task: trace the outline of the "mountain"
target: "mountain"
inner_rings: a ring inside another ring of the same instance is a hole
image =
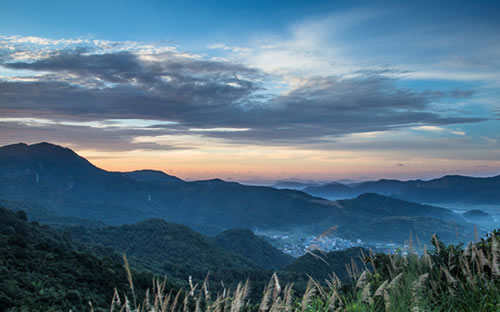
[[[483,178],[454,175],[450,175],[428,181],[418,180],[403,181],[382,179],[377,181],[371,181],[346,185],[342,187],[335,183],[331,185],[312,186],[304,189],[304,191],[312,195],[333,199],[354,197],[364,193],[376,193],[412,201],[435,203],[469,203],[496,204],[500,203],[500,175],[492,177]]]
[[[340,207],[345,213],[354,214],[357,218],[368,219],[387,217],[401,217],[405,216],[412,217],[432,217],[444,220],[454,221],[458,223],[463,223],[464,221],[462,217],[448,209],[430,205],[420,204],[373,193],[365,193],[353,199],[340,200],[336,201],[338,207]]]
[[[234,229],[225,231],[215,237],[215,241],[218,246],[243,256],[251,260],[264,269],[274,270],[282,268],[291,263],[295,259],[275,248],[264,239],[255,235],[252,231],[245,229]]]
[[[128,283],[122,261],[114,261],[109,258],[100,258],[80,248],[61,232],[39,224],[27,222],[26,214],[22,211],[16,212],[0,207],[0,311],[79,311],[84,307],[88,307],[88,302],[92,301],[95,308],[108,308],[113,295],[113,289],[117,288],[121,293],[127,293]],[[134,285],[137,293],[142,295],[151,284],[152,274],[134,272]],[[167,288],[173,288],[172,284],[168,283]]]
[[[198,280],[203,279],[209,272],[216,276],[221,275],[225,271],[237,271],[259,269],[257,264],[246,258],[216,245],[213,241],[183,225],[169,223],[160,219],[150,219],[136,224],[108,227],[97,229],[88,229],[84,227],[67,228],[73,240],[89,246],[110,248],[119,253],[125,253],[133,265],[162,275],[166,275],[179,281],[187,281],[189,275]],[[93,248],[97,253],[106,249]]]
[[[462,216],[444,208],[419,204],[371,193],[367,193],[353,199],[336,201],[335,205],[342,211],[348,220],[343,224],[339,224],[336,233],[346,238],[369,241],[402,242],[409,239],[411,233],[424,241],[428,241],[432,234],[436,233],[445,241],[466,241],[472,238],[472,225],[467,223]]]
[[[268,187],[242,185],[238,183],[215,180],[188,182],[155,171],[142,171],[127,173],[106,171],[96,167],[69,149],[47,143],[42,143],[33,145],[17,144],[0,148],[0,194],[4,200],[20,201],[44,207],[59,216],[74,217],[101,221],[110,224],[134,223],[149,218],[163,218],[171,222],[195,226],[199,225],[208,226],[222,230],[235,227],[274,227],[313,224],[332,216],[331,207],[325,201],[301,192],[289,190],[278,190]]]
[[[302,190],[308,187],[311,187],[318,186],[318,183],[314,182],[305,182],[289,180],[279,180],[281,181],[277,181],[271,186],[278,189],[287,189]]]
[[[357,192],[353,188],[347,185],[340,183],[334,182],[329,183],[317,186],[310,186],[303,189],[303,191],[310,194],[314,194],[316,196],[333,199],[339,198],[343,199],[344,198],[351,198]]]

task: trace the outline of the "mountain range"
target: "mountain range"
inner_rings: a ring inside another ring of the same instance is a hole
[[[331,201],[299,191],[260,186],[249,186],[218,179],[188,182],[160,171],[146,170],[127,172],[111,172],[98,168],[68,148],[46,143],[28,145],[20,143],[0,148],[0,199],[15,206],[20,206],[31,215],[41,214],[40,219],[53,219],[55,223],[62,223],[66,220],[74,224],[87,223],[95,226],[131,224],[149,219],[162,219],[169,222],[187,225],[199,231],[205,230],[214,234],[233,228],[284,229],[299,229],[318,234],[335,225],[340,235],[367,240],[388,240],[384,232],[391,227],[391,241],[403,241],[412,232],[425,240],[431,231],[436,231],[446,238],[456,237],[458,231],[465,236],[469,234],[472,225],[466,223],[463,218],[447,209],[413,203],[375,194],[360,195],[348,201]],[[436,230],[429,229],[428,224],[440,225]],[[347,187],[337,182],[336,187]],[[440,188],[443,193],[447,193],[446,189]]]
[[[365,193],[375,193],[411,201],[430,203],[457,203],[480,204],[500,204],[500,175],[489,177],[472,177],[456,175],[448,175],[437,179],[427,180],[412,180],[406,181],[382,179],[382,180],[350,184],[342,184],[337,182],[324,184],[317,186],[310,186],[303,188],[303,191],[314,196],[318,196],[330,199],[342,199],[355,197]]]

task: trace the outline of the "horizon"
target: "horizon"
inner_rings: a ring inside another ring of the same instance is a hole
[[[70,148],[99,167],[110,171],[159,170],[186,180],[216,179],[266,185],[277,180],[320,181],[394,179],[432,179],[447,175],[496,176],[500,171],[500,36],[499,3],[490,0],[477,3],[457,1],[406,3],[395,1],[362,1],[314,2],[286,1],[241,3],[226,1],[197,3],[185,1],[127,3],[119,6],[92,0],[85,3],[53,2],[50,6],[27,0],[22,6],[14,2],[0,3],[0,146],[21,142],[31,143],[47,141]]]
[[[363,182],[385,180],[385,179],[392,180],[406,181],[417,180],[427,181],[446,177],[447,176],[458,176],[484,178],[500,176],[500,172],[492,175],[479,175],[449,174],[423,178],[421,177],[402,179],[382,177],[368,177],[353,179],[355,178],[331,179],[318,180],[297,178],[291,177],[279,179],[261,180],[258,179],[254,180],[242,180],[220,177],[216,176],[197,179],[196,178],[192,179],[176,176],[167,170],[155,169],[146,167],[130,170],[111,170],[108,168],[102,167],[92,161],[69,147],[56,144],[44,141],[30,144],[23,142],[19,142],[0,146],[2,148],[10,146],[21,145],[30,146],[44,144],[56,146],[62,148],[69,149],[81,157],[82,157],[88,161],[94,166],[100,169],[110,172],[124,172],[122,173],[137,171],[155,171],[180,178],[185,181],[190,182],[196,181],[213,180],[218,179],[229,182],[236,182],[247,185],[266,186],[272,187],[278,183],[287,182],[293,182],[314,184],[319,185],[334,182],[348,185],[352,183],[359,183]]]

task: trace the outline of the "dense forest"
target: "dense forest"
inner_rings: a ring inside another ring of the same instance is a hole
[[[104,257],[99,257],[82,249],[77,248],[64,233],[52,229],[45,225],[41,225],[35,222],[27,222],[27,215],[20,210],[16,213],[0,207],[0,304],[2,310],[21,311],[80,311],[91,301],[96,307],[103,307],[109,304],[115,288],[125,292],[128,288],[128,281],[123,266],[123,260],[119,261]],[[150,285],[153,277],[151,273],[134,271],[135,288],[138,293],[143,294]],[[169,283],[168,288],[174,287]]]

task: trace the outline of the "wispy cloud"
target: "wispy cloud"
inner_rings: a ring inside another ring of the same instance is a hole
[[[413,130],[430,132],[439,133],[447,133],[455,135],[463,136],[467,134],[464,131],[456,130],[449,129],[437,126],[417,126],[419,127],[414,127],[412,128]]]

